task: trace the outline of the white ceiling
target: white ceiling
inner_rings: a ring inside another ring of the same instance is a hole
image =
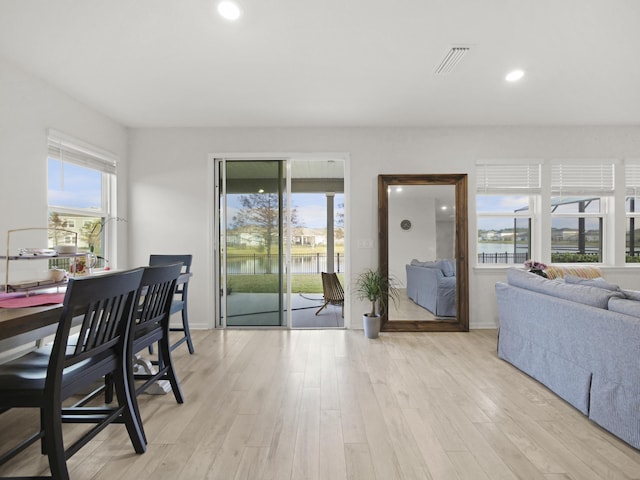
[[[0,55],[125,125],[130,126],[398,126],[507,125],[640,125],[640,0],[242,0],[244,17],[232,24],[214,15],[212,0],[0,0]],[[451,45],[472,45],[472,49],[453,72],[439,77],[433,73]],[[518,66],[528,73],[519,84],[506,84],[504,74]]]

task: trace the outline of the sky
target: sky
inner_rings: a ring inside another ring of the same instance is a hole
[[[101,201],[101,172],[66,162],[62,167],[60,160],[48,158],[48,204],[62,207],[87,209],[91,208],[100,209]],[[307,193],[301,194],[292,194],[292,203],[298,214],[298,219],[301,225],[310,228],[326,228],[326,195],[322,193],[313,194]],[[229,195],[228,215],[229,221],[241,206],[239,202],[239,195]],[[336,193],[334,203],[335,213],[344,212],[344,194]]]
[[[102,189],[101,172],[69,163],[65,163],[62,169],[60,161],[48,158],[48,201],[49,205],[71,208],[93,209],[101,209],[102,195]]]
[[[297,211],[298,220],[301,226],[312,228],[326,228],[326,195],[323,193],[307,193],[299,194],[292,194],[292,205]],[[228,221],[230,224],[233,217],[241,207],[239,200],[240,195],[228,195],[227,215]],[[334,201],[334,213],[344,212],[344,194],[340,193],[336,193]]]

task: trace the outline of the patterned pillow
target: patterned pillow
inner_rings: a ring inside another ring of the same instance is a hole
[[[567,275],[571,275],[582,278],[591,279],[597,278],[602,276],[600,271],[597,267],[587,266],[552,266],[548,266],[545,270],[548,279],[563,278]]]

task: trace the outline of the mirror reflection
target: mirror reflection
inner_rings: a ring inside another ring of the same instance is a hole
[[[396,175],[379,175],[378,184],[379,264],[382,275],[388,275],[392,285],[398,289],[399,299],[398,303],[388,302],[388,309],[382,313],[381,331],[468,331],[469,314],[468,303],[468,275],[467,252],[468,237],[467,216],[467,174],[400,174]]]
[[[399,291],[399,301],[389,303],[388,321],[408,320],[421,321],[456,321],[456,275],[455,240],[455,185],[393,185],[388,187],[388,265],[390,277]]]

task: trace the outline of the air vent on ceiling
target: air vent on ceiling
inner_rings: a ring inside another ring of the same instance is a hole
[[[442,75],[450,73],[458,64],[462,59],[466,55],[471,48],[468,46],[453,46],[447,53],[441,62],[436,69],[435,72],[436,75]]]

